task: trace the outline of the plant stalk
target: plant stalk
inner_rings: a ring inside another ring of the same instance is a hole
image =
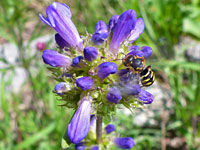
[[[101,116],[97,116],[96,127],[96,136],[97,142],[98,144],[102,143],[102,125],[103,117]]]

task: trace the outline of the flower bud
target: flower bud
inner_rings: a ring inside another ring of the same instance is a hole
[[[86,90],[88,90],[92,88],[93,84],[93,79],[90,77],[82,77],[77,79],[76,80],[76,85],[80,88],[85,91]]]
[[[111,87],[113,88],[109,89],[109,91],[106,97],[108,101],[112,102],[113,103],[118,104],[122,98],[120,90],[116,87]]]
[[[151,104],[153,102],[154,98],[152,94],[144,90],[140,90],[142,91],[139,93],[138,101],[139,100],[144,104]]]
[[[94,146],[89,150],[99,150],[99,146]]]
[[[90,116],[90,126],[93,126],[94,123],[96,118],[94,114]]]
[[[117,64],[116,64],[112,62],[105,62],[103,63],[98,66],[98,70],[97,74],[100,78],[105,79],[108,75],[113,74],[115,74],[116,73],[118,68]]]
[[[85,150],[86,148],[86,147],[82,141],[81,143],[75,144],[75,150]]]
[[[73,67],[77,67],[82,59],[83,59],[83,56],[78,56],[72,59],[72,65]]]
[[[122,42],[124,42],[128,37],[131,31],[132,30],[134,29],[136,22],[136,13],[135,11],[130,9],[131,10],[128,10],[121,14],[118,19],[117,23],[113,31],[113,33],[109,49],[110,52],[114,54],[118,53],[119,48]]]
[[[72,15],[69,7],[65,4],[64,4],[57,2],[53,2],[52,4],[47,7],[46,12],[47,16],[46,18],[41,14],[39,14],[40,19],[46,24],[50,26],[55,29],[62,38],[72,47],[78,47],[79,50],[82,50],[82,39],[81,39],[77,30],[71,19]]]
[[[115,131],[115,125],[111,124],[110,124],[106,126],[105,129],[106,133],[109,134],[114,131]]]
[[[57,94],[60,95],[64,95],[67,91],[71,90],[71,87],[69,83],[63,82],[61,82],[57,84],[54,89]]]
[[[94,47],[85,47],[83,53],[84,53],[84,57],[87,61],[91,61],[95,60],[98,56],[98,50]]]
[[[90,126],[90,122],[91,106],[91,102],[92,98],[90,96],[88,97],[83,97],[79,106],[74,115],[67,128],[67,132],[69,139],[72,143],[77,144],[81,142],[87,135],[89,131]]]
[[[46,44],[43,42],[38,42],[36,46],[37,50],[41,51],[45,49],[46,48]]]
[[[139,51],[140,49],[140,47],[136,45],[129,47],[129,51]]]
[[[53,67],[67,67],[71,65],[71,61],[70,57],[66,56],[61,54],[56,51],[47,49],[48,50],[44,50],[43,53],[42,57],[45,64],[47,64]]]
[[[57,33],[56,35],[55,33],[55,40],[58,46],[62,49],[68,50],[70,48],[70,44],[68,43]]]
[[[128,137],[118,137],[120,138],[116,138],[114,139],[114,143],[118,148],[125,149],[131,149],[135,144],[134,140],[132,139],[134,138]]]
[[[109,26],[109,31],[112,32],[114,28],[117,23],[119,16],[117,15],[113,15],[109,21],[108,28]]]
[[[131,32],[128,41],[129,39],[130,43],[134,42],[138,37],[139,39],[140,33],[141,35],[144,31],[144,29],[145,25],[144,22],[142,18],[138,18],[136,22],[136,24],[134,28]]]
[[[139,50],[132,50],[134,51],[130,51],[127,55],[132,55],[142,57],[143,56],[143,52]]]
[[[141,52],[142,52],[145,59],[146,59],[152,55],[152,48],[147,46],[143,46],[145,47],[142,47]]]
[[[92,40],[95,45],[99,45],[103,43],[106,38],[107,38],[109,34],[107,25],[101,20],[99,21],[98,21],[95,28],[95,32],[92,36]]]
[[[132,96],[139,94],[141,90],[140,86],[137,84],[125,84],[123,88],[123,93],[127,94],[128,95],[134,95]]]

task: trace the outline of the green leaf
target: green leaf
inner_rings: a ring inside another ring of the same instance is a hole
[[[183,31],[187,33],[189,33],[199,38],[200,38],[200,31],[199,33],[200,26],[200,22],[197,20],[196,20],[189,18],[185,18],[183,21]]]

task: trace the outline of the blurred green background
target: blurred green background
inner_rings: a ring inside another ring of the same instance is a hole
[[[147,45],[153,48],[154,53],[152,59],[147,62],[151,64],[156,74],[156,82],[151,90],[155,98],[154,102],[151,107],[133,114],[125,114],[119,111],[113,122],[117,127],[117,132],[124,136],[130,136],[134,138],[136,142],[135,150],[200,150],[200,0],[95,0],[58,0],[69,5],[73,14],[72,18],[80,34],[84,35],[87,31],[93,34],[95,25],[98,20],[102,20],[107,23],[112,15],[121,13],[128,9],[133,9],[137,12],[137,16],[143,18],[145,22],[145,31],[134,44],[142,46]],[[41,36],[49,35],[53,35],[55,31],[40,21],[38,15],[40,12],[44,14],[47,6],[54,1],[49,0],[1,0],[0,3],[0,87],[0,150],[29,150],[33,149],[46,150],[50,150],[61,149],[61,139],[68,123],[72,115],[73,111],[59,106],[61,103],[52,92],[56,83],[50,78],[50,74],[41,59],[42,52],[35,48]],[[159,111],[152,111],[155,124],[148,123],[148,118],[144,125],[135,124],[132,120],[145,111],[150,111],[154,104]],[[22,85],[18,87],[17,70],[19,68],[23,69],[26,77]],[[47,48],[52,48],[56,46],[52,44],[54,39],[50,36],[45,42]],[[16,54],[15,59],[11,61],[9,60],[16,49]],[[10,48],[10,44],[16,45],[15,49]],[[169,93],[169,98],[164,94],[167,90]],[[162,101],[161,105],[155,105],[155,103]],[[170,102],[170,106],[166,106],[168,102]],[[36,43],[33,41],[39,38]]]

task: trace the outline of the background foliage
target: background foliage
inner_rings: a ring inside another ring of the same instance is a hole
[[[200,149],[200,58],[197,60],[192,57],[186,57],[186,52],[190,49],[200,49],[200,44],[194,44],[199,42],[200,36],[200,0],[106,0],[102,1],[96,0],[59,0],[59,2],[63,2],[70,6],[73,13],[73,20],[80,34],[84,35],[86,30],[90,33],[94,33],[94,26],[98,20],[102,20],[108,23],[110,17],[114,14],[119,14],[128,9],[134,9],[139,17],[143,18],[146,26],[145,31],[135,44],[152,46],[154,53],[153,59],[148,62],[156,72],[158,85],[166,85],[173,95],[172,99],[174,104],[170,109],[170,116],[166,117],[158,116],[159,125],[152,127],[140,127],[133,124],[134,114],[125,116],[123,113],[119,112],[114,122],[120,129],[117,131],[124,136],[132,136],[136,141],[135,149],[139,150],[164,149],[174,149],[168,144],[162,142],[179,137],[184,144],[176,149],[182,149],[195,150]],[[46,150],[61,149],[61,139],[74,110],[69,110],[58,106],[60,102],[56,100],[56,96],[52,92],[55,84],[49,76],[45,66],[41,60],[41,52],[32,53],[31,44],[37,38],[47,34],[54,34],[53,30],[41,23],[38,17],[39,12],[45,13],[45,8],[53,1],[27,0],[0,0],[0,41],[2,46],[0,60],[4,67],[0,67],[0,93],[0,150],[27,149],[44,149]],[[8,89],[11,85],[17,67],[24,68],[26,72],[27,80],[17,93]],[[12,43],[17,46],[18,56],[14,63],[10,63],[5,56],[5,51],[3,47],[4,43]],[[46,43],[47,47],[51,47],[52,38]],[[199,51],[193,51],[193,56],[198,55]],[[162,99],[155,99],[156,102]],[[189,38],[189,42],[184,41]]]

